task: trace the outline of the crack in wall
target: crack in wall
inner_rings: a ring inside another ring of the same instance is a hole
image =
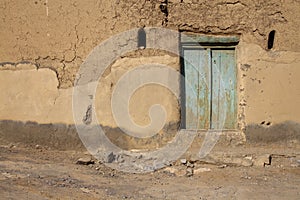
[[[198,33],[221,34],[239,34],[250,33],[254,37],[253,42],[264,47],[270,28],[278,24],[288,24],[287,12],[283,9],[283,3],[272,0],[267,2],[260,0],[253,2],[245,0],[240,0],[198,1],[194,0],[168,1],[167,5],[168,15],[162,13],[159,7],[163,1],[159,0],[153,1],[145,0],[141,1],[122,0],[104,1],[95,5],[80,2],[58,2],[52,5],[53,9],[57,9],[57,13],[53,13],[46,18],[41,18],[41,22],[31,21],[29,13],[17,12],[13,15],[5,11],[15,4],[11,4],[7,1],[0,3],[0,8],[3,12],[6,22],[0,22],[4,27],[8,23],[18,24],[15,26],[8,26],[5,32],[9,33],[13,39],[6,45],[0,43],[0,56],[7,61],[15,60],[6,64],[14,64],[20,62],[30,62],[41,68],[48,68],[56,72],[59,83],[59,88],[73,87],[76,74],[83,60],[93,48],[109,36],[132,28],[148,26],[160,26],[182,31],[186,31]],[[35,15],[39,16],[39,10],[32,10]],[[0,32],[0,36],[9,37]],[[24,3],[20,4],[21,7],[27,6]],[[42,27],[38,27],[40,23],[44,23]],[[45,15],[44,11],[40,13]],[[42,48],[46,47],[46,51]]]
[[[234,1],[232,2],[221,2],[216,4],[217,6],[221,5],[222,6],[226,5],[239,6],[237,5],[245,6],[246,8],[247,4],[243,3],[240,1]]]
[[[17,66],[22,64],[26,64],[35,65],[38,69],[38,65],[35,63],[33,63],[29,61],[21,61],[17,62],[0,62],[0,67],[4,67],[8,65],[12,67],[17,67]]]

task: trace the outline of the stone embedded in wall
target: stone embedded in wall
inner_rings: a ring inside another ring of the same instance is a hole
[[[247,64],[242,64],[241,67],[240,67],[242,71],[248,71],[249,68],[250,70],[251,65]]]

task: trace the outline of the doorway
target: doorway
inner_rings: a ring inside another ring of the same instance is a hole
[[[236,69],[235,48],[231,46],[214,46],[200,47],[188,45],[182,45],[182,72],[184,76],[182,103],[182,112],[183,128],[192,130],[201,129],[207,130],[211,129],[213,130],[236,129],[237,114],[236,81],[237,71]]]

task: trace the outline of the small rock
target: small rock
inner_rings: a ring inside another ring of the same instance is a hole
[[[197,168],[199,169],[194,169],[194,172],[193,172],[195,175],[198,174],[205,172],[209,172],[212,170],[209,168]]]
[[[94,161],[90,158],[92,157],[82,157],[84,158],[79,158],[76,163],[77,164],[83,165],[87,165],[94,164]]]
[[[167,173],[173,174],[179,177],[186,175],[186,170],[182,169],[178,169],[173,167],[165,167],[163,171]]]
[[[228,166],[225,164],[221,164],[223,165],[219,165],[218,168],[226,168]]]
[[[232,157],[234,158],[229,158],[225,163],[230,164],[237,165],[235,166],[240,166],[249,167],[253,165],[253,161],[248,159],[237,157]]]
[[[259,167],[263,166],[263,167],[267,165],[271,165],[271,156],[270,154],[267,154],[259,156],[254,160],[254,166],[259,166]]]
[[[253,161],[249,159],[241,159],[240,165],[242,166],[249,167],[253,165]]]
[[[37,144],[36,146],[35,144],[35,149],[41,149],[41,146]]]
[[[180,160],[181,164],[186,164],[187,162],[187,160],[186,159],[182,159]]]
[[[250,180],[252,178],[249,176],[241,176],[241,178]]]
[[[7,172],[5,172],[1,174],[7,178],[13,178],[14,176]]]
[[[116,162],[117,161],[119,163],[124,163],[125,162],[125,158],[122,156],[117,156]],[[141,159],[140,157],[139,159]],[[141,156],[142,156],[142,155],[141,154]]]
[[[175,174],[177,174],[175,173],[179,171],[178,170],[174,168],[170,167],[166,167],[163,171],[168,173]]]
[[[90,193],[92,191],[87,188],[80,188],[80,190],[81,190],[85,193]]]
[[[186,171],[186,176],[189,177],[193,176],[194,171],[193,168],[187,168]]]
[[[116,175],[112,172],[108,174],[110,175],[108,176],[114,177]]]
[[[222,188],[222,186],[218,186],[213,189],[218,190]]]
[[[107,157],[107,162],[110,163],[114,162],[116,160],[116,156],[112,151]]]
[[[190,162],[187,162],[187,167],[193,168],[194,166],[194,164]]]
[[[251,156],[245,156],[245,159],[252,160],[254,158]]]
[[[100,160],[98,160],[97,159],[96,164],[102,164],[104,163]]]

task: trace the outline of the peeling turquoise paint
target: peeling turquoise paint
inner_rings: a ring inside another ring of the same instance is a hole
[[[184,64],[185,86],[185,129],[236,129],[236,124],[236,77],[235,52],[234,48],[203,48],[203,49],[188,47],[183,47]]]

